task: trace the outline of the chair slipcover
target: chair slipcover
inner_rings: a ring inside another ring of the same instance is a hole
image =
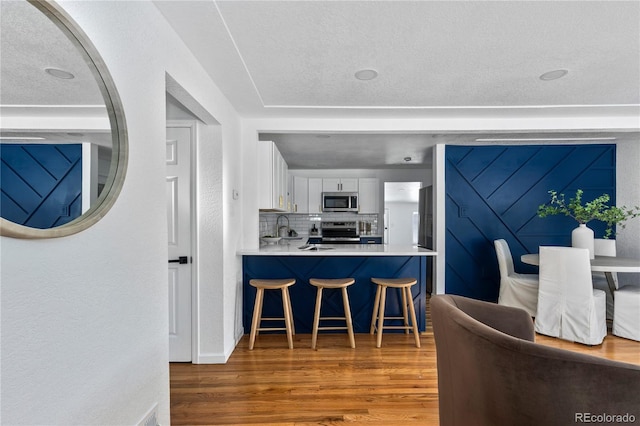
[[[585,249],[568,247],[540,247],[540,281],[537,314],[535,320],[535,331],[541,334],[590,345],[596,345],[602,342],[607,333],[606,322],[606,302],[605,293],[601,290],[593,289],[589,255],[589,251]]]
[[[626,285],[615,291],[615,304],[613,323],[613,328],[612,333],[617,336],[640,341],[640,286],[630,285]]]
[[[494,244],[500,272],[500,286],[498,303],[502,305],[521,308],[527,311],[533,318],[536,314],[538,299],[538,288],[539,276],[536,274],[520,274],[515,272],[512,256],[507,242],[503,239],[494,240]]]
[[[614,307],[613,298],[604,272],[592,272],[593,284],[594,288],[604,291],[606,296],[606,309],[607,319],[613,319],[613,313]],[[597,256],[605,256],[616,257],[616,240],[612,239],[594,239],[594,254]],[[616,289],[618,287],[617,273],[612,273]]]

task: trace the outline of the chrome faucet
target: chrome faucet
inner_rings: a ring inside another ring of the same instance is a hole
[[[279,215],[276,220],[276,236],[281,236],[279,231],[280,229],[279,225],[280,221],[281,217],[282,218],[286,219],[287,223],[286,230],[287,228],[287,235],[285,236],[288,236],[290,231],[290,224],[288,216],[284,215]]]

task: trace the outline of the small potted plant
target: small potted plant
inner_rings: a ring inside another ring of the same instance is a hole
[[[549,202],[538,207],[537,215],[542,218],[549,216],[561,214],[574,218],[580,225],[572,233],[572,246],[577,247],[589,248],[591,257],[593,258],[593,231],[585,226],[592,220],[599,220],[606,223],[607,227],[605,233],[604,238],[608,238],[614,234],[613,227],[617,225],[624,229],[626,220],[640,216],[640,206],[630,209],[625,206],[621,207],[607,205],[611,197],[606,193],[589,202],[583,203],[582,198],[583,190],[578,189],[574,198],[570,198],[566,203],[564,194],[559,194],[554,190],[548,191],[551,197]]]

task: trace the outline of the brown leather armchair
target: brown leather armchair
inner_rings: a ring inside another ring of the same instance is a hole
[[[605,359],[536,344],[532,319],[525,310],[453,295],[434,295],[431,299],[431,314],[437,353],[440,425],[563,425],[584,423],[601,424],[624,423],[623,416],[640,422],[640,366]]]

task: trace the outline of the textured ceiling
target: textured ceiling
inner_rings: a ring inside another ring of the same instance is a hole
[[[499,117],[509,120],[534,117],[552,120],[561,116],[617,115],[638,116],[640,109],[640,2],[580,1],[347,1],[160,1],[154,3],[241,114],[250,117],[341,118],[404,118]],[[351,168],[422,167],[430,165],[433,143],[476,143],[480,136],[535,138],[616,137],[616,141],[639,140],[637,131],[617,134],[593,132],[565,133],[561,127],[550,134],[533,133],[507,134],[484,134],[445,132],[434,134],[348,134],[333,132],[330,138],[318,138],[316,133],[285,134],[275,131],[260,135],[260,139],[274,140],[291,168]],[[355,71],[374,68],[379,76],[370,82],[354,79]],[[569,70],[564,78],[546,82],[539,78],[543,73],[559,69]],[[579,141],[555,141],[555,143],[575,143]]]
[[[259,140],[274,141],[291,169],[382,169],[430,168],[432,164],[432,147],[436,144],[471,145],[543,144],[640,143],[640,132],[598,131],[588,132],[548,132],[508,133],[504,132],[478,133],[378,133],[363,134],[343,133],[262,133]]]
[[[638,116],[640,101],[640,2],[582,1],[247,1],[213,1],[165,0],[153,2],[242,116],[250,117],[355,118],[402,118],[499,117],[510,120],[533,116],[553,119],[563,116]],[[1,1],[1,80],[0,105],[95,105],[102,100],[82,57],[65,47],[64,37],[49,23],[27,21],[24,1]],[[333,132],[330,138],[316,138],[315,134],[284,135],[276,129],[260,138],[274,140],[293,168],[347,168],[414,167],[429,165],[433,143],[477,143],[478,134],[447,132],[432,134],[387,133],[360,135]],[[70,81],[53,79],[41,71],[47,65],[69,70],[78,77]],[[380,74],[372,81],[358,81],[353,74],[361,68],[373,68]],[[538,76],[554,69],[567,69],[569,74],[560,80],[542,81]],[[594,132],[565,133],[561,127],[554,132],[555,137],[592,136]],[[639,140],[637,131],[615,134],[616,141]],[[513,137],[541,137],[527,133]],[[113,8],[127,3],[113,2]]]
[[[0,5],[0,112],[2,119],[0,133],[3,143],[29,143],[24,140],[11,138],[38,137],[32,143],[70,143],[91,142],[108,148],[112,145],[108,116],[103,98],[94,76],[86,62],[86,57],[48,17],[24,0],[1,0]],[[72,73],[76,77],[72,79],[55,78],[45,72],[45,68],[54,68]],[[53,126],[50,117],[55,117],[67,127],[42,128],[42,126]],[[32,127],[26,128],[22,116],[32,117]],[[87,128],[87,118],[91,118],[91,127]],[[19,126],[13,127],[17,122]]]
[[[638,105],[640,101],[640,3],[599,1],[500,1],[240,1],[211,2],[159,1],[156,5],[241,112],[258,113],[265,109],[402,108],[429,108]],[[356,80],[353,73],[364,68],[376,69],[379,78],[368,82]],[[567,69],[570,73],[561,80],[541,81],[538,76],[555,69]]]
[[[41,12],[25,1],[0,1],[0,50],[1,54],[0,71],[2,86],[0,101],[1,105],[104,105],[103,98],[93,75],[87,65],[84,58],[61,30]],[[55,78],[44,72],[45,67],[65,70],[74,74],[75,78],[70,80]]]

